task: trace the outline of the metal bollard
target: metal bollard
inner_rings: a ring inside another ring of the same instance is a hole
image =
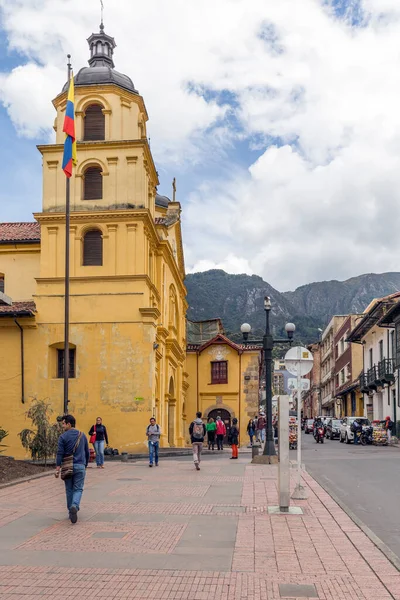
[[[259,452],[260,446],[256,445],[258,446],[253,445],[252,448],[252,458],[254,458],[254,457],[259,455]]]
[[[128,453],[126,452],[122,452],[121,455],[121,462],[128,462]]]

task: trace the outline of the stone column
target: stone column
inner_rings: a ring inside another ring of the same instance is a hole
[[[126,193],[126,200],[127,204],[136,205],[136,165],[138,158],[137,156],[126,156],[127,166],[127,170]]]
[[[136,231],[137,225],[134,223],[129,223],[126,225],[127,231],[127,255],[126,259],[127,263],[126,268],[126,274],[135,274],[136,270],[135,268],[136,252]]]
[[[116,274],[117,265],[116,264],[116,254],[117,232],[118,224],[107,224],[108,237],[107,266],[108,266],[109,274],[114,275]],[[103,256],[105,248],[103,245]]]

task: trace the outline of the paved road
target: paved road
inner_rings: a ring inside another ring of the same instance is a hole
[[[303,461],[307,470],[328,492],[332,492],[366,525],[400,558],[400,450],[394,448],[369,446],[364,447],[342,444],[337,440],[325,440],[324,445],[316,444],[312,436],[303,434]]]

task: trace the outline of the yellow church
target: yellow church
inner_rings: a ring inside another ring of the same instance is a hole
[[[86,432],[100,415],[109,432],[110,444],[122,451],[134,453],[146,449],[145,429],[151,416],[155,416],[162,430],[161,446],[182,447],[189,443],[187,430],[196,410],[203,410],[207,416],[218,409],[227,422],[235,415],[244,421],[258,410],[258,349],[234,345],[224,337],[221,328],[198,343],[190,343],[187,354],[185,273],[181,228],[181,205],[156,193],[159,183],[146,132],[148,117],[144,101],[129,77],[115,70],[113,56],[116,43],[100,26],[100,32],[89,37],[89,66],[81,69],[75,77],[75,115],[78,161],[71,179],[70,260],[69,412],[75,415],[80,429]],[[25,456],[17,434],[28,425],[25,414],[33,398],[49,400],[56,416],[63,413],[64,344],[65,179],[61,166],[64,140],[63,126],[68,84],[52,102],[56,111],[54,125],[56,139],[54,144],[39,146],[43,161],[43,189],[42,210],[34,215],[33,223],[0,223],[0,426],[9,431],[7,453],[20,458]]]

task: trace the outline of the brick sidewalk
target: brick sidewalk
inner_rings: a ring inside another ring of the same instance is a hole
[[[145,461],[132,464],[107,464],[104,471],[89,469],[78,525],[72,526],[66,518],[63,484],[51,476],[0,490],[0,600],[100,598],[147,600],[271,600],[317,598],[324,600],[400,600],[400,573],[314,480],[305,474],[309,498],[295,503],[303,508],[303,515],[268,515],[267,506],[277,504],[276,466],[250,466],[250,455],[245,453],[238,461],[230,461],[228,451],[222,455],[205,458],[200,472],[195,472],[192,464],[186,458],[162,461],[158,468],[149,469]]]

